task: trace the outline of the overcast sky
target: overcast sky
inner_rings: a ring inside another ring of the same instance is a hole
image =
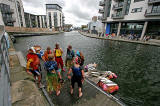
[[[65,14],[65,23],[68,24],[73,24],[75,26],[79,26],[83,24],[86,24],[91,20],[92,16],[99,15],[98,13],[99,5],[99,0],[22,0],[23,2],[24,7],[24,11],[27,12],[39,15],[44,15],[46,14],[45,5],[47,3],[53,3],[51,4],[58,3],[61,7],[62,5],[64,16]]]

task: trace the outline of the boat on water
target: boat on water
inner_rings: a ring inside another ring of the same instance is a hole
[[[114,73],[110,71],[100,71],[96,69],[97,65],[95,63],[93,64],[89,64],[86,66],[85,67],[85,77],[92,81],[93,82],[103,90],[106,92],[111,94],[118,91],[119,89],[119,88],[118,84],[117,84],[114,82],[110,80],[118,78],[116,77],[118,76]]]

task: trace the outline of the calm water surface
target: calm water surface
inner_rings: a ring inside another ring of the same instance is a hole
[[[95,62],[98,64],[98,69],[104,71],[110,70],[118,75],[118,77],[115,81],[120,87],[120,89],[117,94],[114,95],[119,98],[125,103],[130,106],[159,106],[160,104],[160,47],[152,46],[137,44],[122,42],[101,40],[92,38],[88,38],[81,35],[77,32],[68,32],[63,34],[53,35],[40,36],[30,37],[20,37],[16,38],[17,42],[15,45],[16,50],[21,51],[26,55],[27,51],[28,48],[34,45],[41,45],[41,47],[45,50],[46,47],[49,46],[53,49],[56,42],[58,42],[66,55],[66,51],[67,45],[71,44],[72,45],[74,50],[78,50],[82,51],[85,57],[85,64],[87,64]]]

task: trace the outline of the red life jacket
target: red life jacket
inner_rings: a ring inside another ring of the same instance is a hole
[[[37,70],[40,64],[40,61],[37,55],[35,54],[30,53],[28,54],[27,55],[27,62],[30,58],[31,59],[34,61],[30,63],[30,67],[34,70]]]

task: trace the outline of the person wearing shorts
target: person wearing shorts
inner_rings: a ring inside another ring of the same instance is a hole
[[[73,94],[74,84],[77,83],[78,83],[79,97],[82,97],[83,93],[82,92],[82,84],[84,81],[84,71],[80,66],[80,62],[79,58],[75,58],[75,62],[73,67],[71,68],[70,69],[67,75],[68,75],[68,78],[71,79],[71,89],[70,93]],[[73,74],[72,79],[70,75],[70,74],[72,72]]]

